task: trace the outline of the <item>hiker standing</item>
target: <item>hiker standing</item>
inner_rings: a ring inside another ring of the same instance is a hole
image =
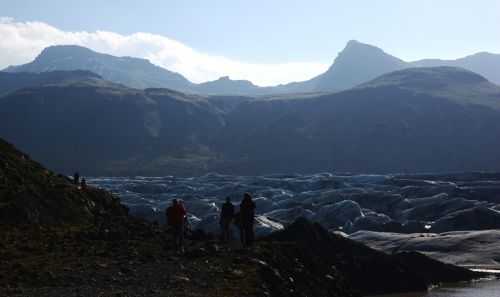
[[[231,223],[234,217],[234,206],[231,202],[230,197],[227,197],[225,202],[222,206],[219,223],[221,228],[221,239],[224,241],[228,241],[230,238],[230,229]]]
[[[82,178],[81,181],[80,186],[82,190],[85,190],[87,187],[87,183],[85,178]]]
[[[187,212],[184,206],[181,202],[173,198],[171,206],[167,208],[166,212],[168,225],[173,229],[175,249],[177,252],[184,253],[184,231],[186,216]]]
[[[255,210],[256,206],[249,193],[245,193],[242,201],[240,205],[239,219],[240,223],[240,235],[243,246],[246,247],[251,246],[253,243],[255,235],[254,234],[254,222]]]
[[[73,176],[73,182],[75,185],[79,185],[80,181],[80,176],[78,172],[75,172]]]

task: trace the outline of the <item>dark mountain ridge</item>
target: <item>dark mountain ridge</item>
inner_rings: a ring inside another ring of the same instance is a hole
[[[22,88],[52,84],[56,84],[67,81],[76,81],[88,79],[102,79],[100,76],[88,71],[76,70],[74,71],[53,71],[40,73],[28,72],[11,73],[5,72],[0,72],[0,96],[4,95],[8,93]]]
[[[24,149],[53,169],[69,173],[78,168],[95,175],[197,175],[212,171],[234,174],[260,174],[286,172],[305,173],[327,171],[374,173],[395,173],[499,170],[500,156],[496,148],[500,145],[500,93],[499,88],[477,74],[459,68],[440,67],[408,69],[392,72],[351,90],[327,95],[285,95],[255,98],[240,96],[207,96],[189,95],[166,89],[138,90],[96,79],[27,88],[11,93],[0,100],[0,135]]]
[[[499,144],[496,136],[500,133],[498,104],[500,100],[498,88],[470,72],[453,68],[435,68],[431,69],[404,70],[383,76],[364,86],[343,92],[301,100],[254,101],[243,104],[227,117],[229,138],[233,139],[232,154],[245,156],[248,161],[241,168],[258,168],[255,173],[289,172],[300,169],[304,172],[338,171],[359,173],[434,172],[482,170],[499,170],[491,165],[498,163],[500,156],[494,149]],[[476,96],[470,97],[461,93],[462,83],[449,83],[463,77],[470,82],[465,86]],[[438,76],[444,76],[437,87],[431,90],[421,85],[435,84]],[[250,123],[258,117],[260,125]],[[415,73],[422,77],[415,80]]]

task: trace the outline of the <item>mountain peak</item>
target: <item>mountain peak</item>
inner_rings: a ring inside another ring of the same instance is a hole
[[[347,44],[345,48],[343,49],[339,55],[339,58],[341,55],[352,54],[358,55],[361,54],[369,54],[383,56],[390,56],[390,55],[384,52],[381,48],[368,44],[360,42],[356,40],[350,40]]]
[[[167,87],[173,89],[187,91],[192,87],[192,83],[180,74],[164,69],[153,64],[146,59],[130,57],[118,57],[94,51],[88,48],[76,45],[56,45],[45,48],[36,58],[33,62],[18,66],[10,67],[6,70],[10,72],[34,72],[36,73],[59,70],[65,71],[82,70],[87,70],[95,73],[101,76],[105,79],[117,83],[140,89],[150,88]]]
[[[88,48],[82,46],[76,45],[66,44],[68,45],[52,45],[47,47],[42,50],[41,54],[53,52],[58,51],[72,51],[91,52],[96,52]]]
[[[62,57],[71,56],[81,56],[98,55],[98,53],[93,51],[90,49],[81,46],[75,45],[55,45],[44,48],[41,53],[36,57],[35,61],[59,59]]]
[[[397,58],[386,53],[380,48],[354,40],[350,40],[345,47],[338,55],[333,65],[325,73],[318,77],[317,89],[321,91],[335,91],[348,89],[362,83],[373,79],[383,74],[408,67],[405,62]]]
[[[357,40],[351,40],[349,41],[348,41],[345,48],[361,47],[374,47],[374,48],[376,47],[365,43],[363,43]]]

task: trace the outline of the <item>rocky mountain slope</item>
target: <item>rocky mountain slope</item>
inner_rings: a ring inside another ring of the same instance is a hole
[[[23,149],[32,153],[43,163],[56,170],[70,172],[79,169],[85,172],[95,172],[96,167],[113,167],[119,170],[123,165],[119,162],[146,162],[157,157],[166,157],[164,162],[168,163],[168,158],[181,160],[177,170],[183,171],[183,166],[191,170],[200,170],[193,166],[181,163],[185,155],[211,156],[212,133],[221,128],[224,123],[217,109],[204,98],[195,96],[189,96],[164,89],[135,90],[101,80],[84,80],[24,89],[2,98],[0,111],[2,124],[1,135],[13,142]]]
[[[95,78],[27,88],[11,93],[0,100],[0,135],[32,154],[44,164],[54,169],[70,173],[78,168],[93,175],[117,175],[126,174],[149,175],[197,175],[212,171],[235,174],[261,174],[285,172],[317,172],[334,170],[365,173],[500,170],[500,156],[496,149],[500,144],[500,88],[475,73],[458,68],[438,67],[400,70],[380,77],[353,89],[333,94],[319,95],[288,95],[253,98],[238,96],[206,96],[189,95],[164,89],[132,89]]]
[[[369,81],[381,75],[408,67],[405,62],[388,54],[376,47],[355,41],[350,41],[342,52],[339,53],[331,67],[324,73],[313,79],[316,83],[315,90],[320,91],[346,90],[365,82]]]
[[[85,189],[78,188],[67,178],[49,171],[33,160],[27,155],[18,151],[10,144],[0,139],[0,224],[92,224],[101,218],[112,219],[123,219],[127,213],[127,209],[120,204],[118,200],[106,191],[93,188]]]
[[[63,46],[51,46],[46,48],[30,63],[19,66],[12,66],[5,69],[6,72],[26,72],[37,73],[51,71],[65,71],[84,70],[93,72],[112,82],[123,84],[135,88],[151,88],[160,87],[181,90],[187,90],[193,84],[179,74],[151,64],[148,60],[130,57],[117,57],[96,52],[84,47],[69,45]]]
[[[426,69],[408,69],[382,76],[370,83],[347,91],[299,100],[261,100],[243,103],[227,116],[227,133],[232,142],[228,155],[235,159],[239,156],[240,163],[234,164],[232,173],[245,174],[238,168],[244,168],[251,174],[282,172],[312,172],[331,171],[368,173],[497,170],[492,164],[498,163],[500,156],[493,148],[499,145],[497,136],[500,132],[499,89],[476,74],[455,68],[430,68]]]
[[[16,73],[0,72],[0,96],[6,95],[8,93],[22,88],[40,86],[51,84],[55,84],[67,81],[75,81],[89,79],[101,79],[101,77],[91,72],[77,70],[75,71],[54,71],[39,73],[26,72]]]

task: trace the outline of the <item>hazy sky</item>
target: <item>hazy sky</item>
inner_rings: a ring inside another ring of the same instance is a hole
[[[249,79],[258,84],[265,85],[306,79],[324,71],[349,40],[354,39],[381,47],[387,52],[406,60],[425,58],[455,58],[481,51],[500,53],[500,0],[427,0],[409,1],[395,0],[333,1],[253,0],[249,1],[227,0],[159,0],[155,1],[95,0],[76,1],[60,0],[0,0],[0,48],[0,68],[13,64],[25,63],[32,59],[47,45],[74,43],[112,54],[147,57],[154,63],[179,72],[196,82],[214,79],[222,75],[237,79]]]

